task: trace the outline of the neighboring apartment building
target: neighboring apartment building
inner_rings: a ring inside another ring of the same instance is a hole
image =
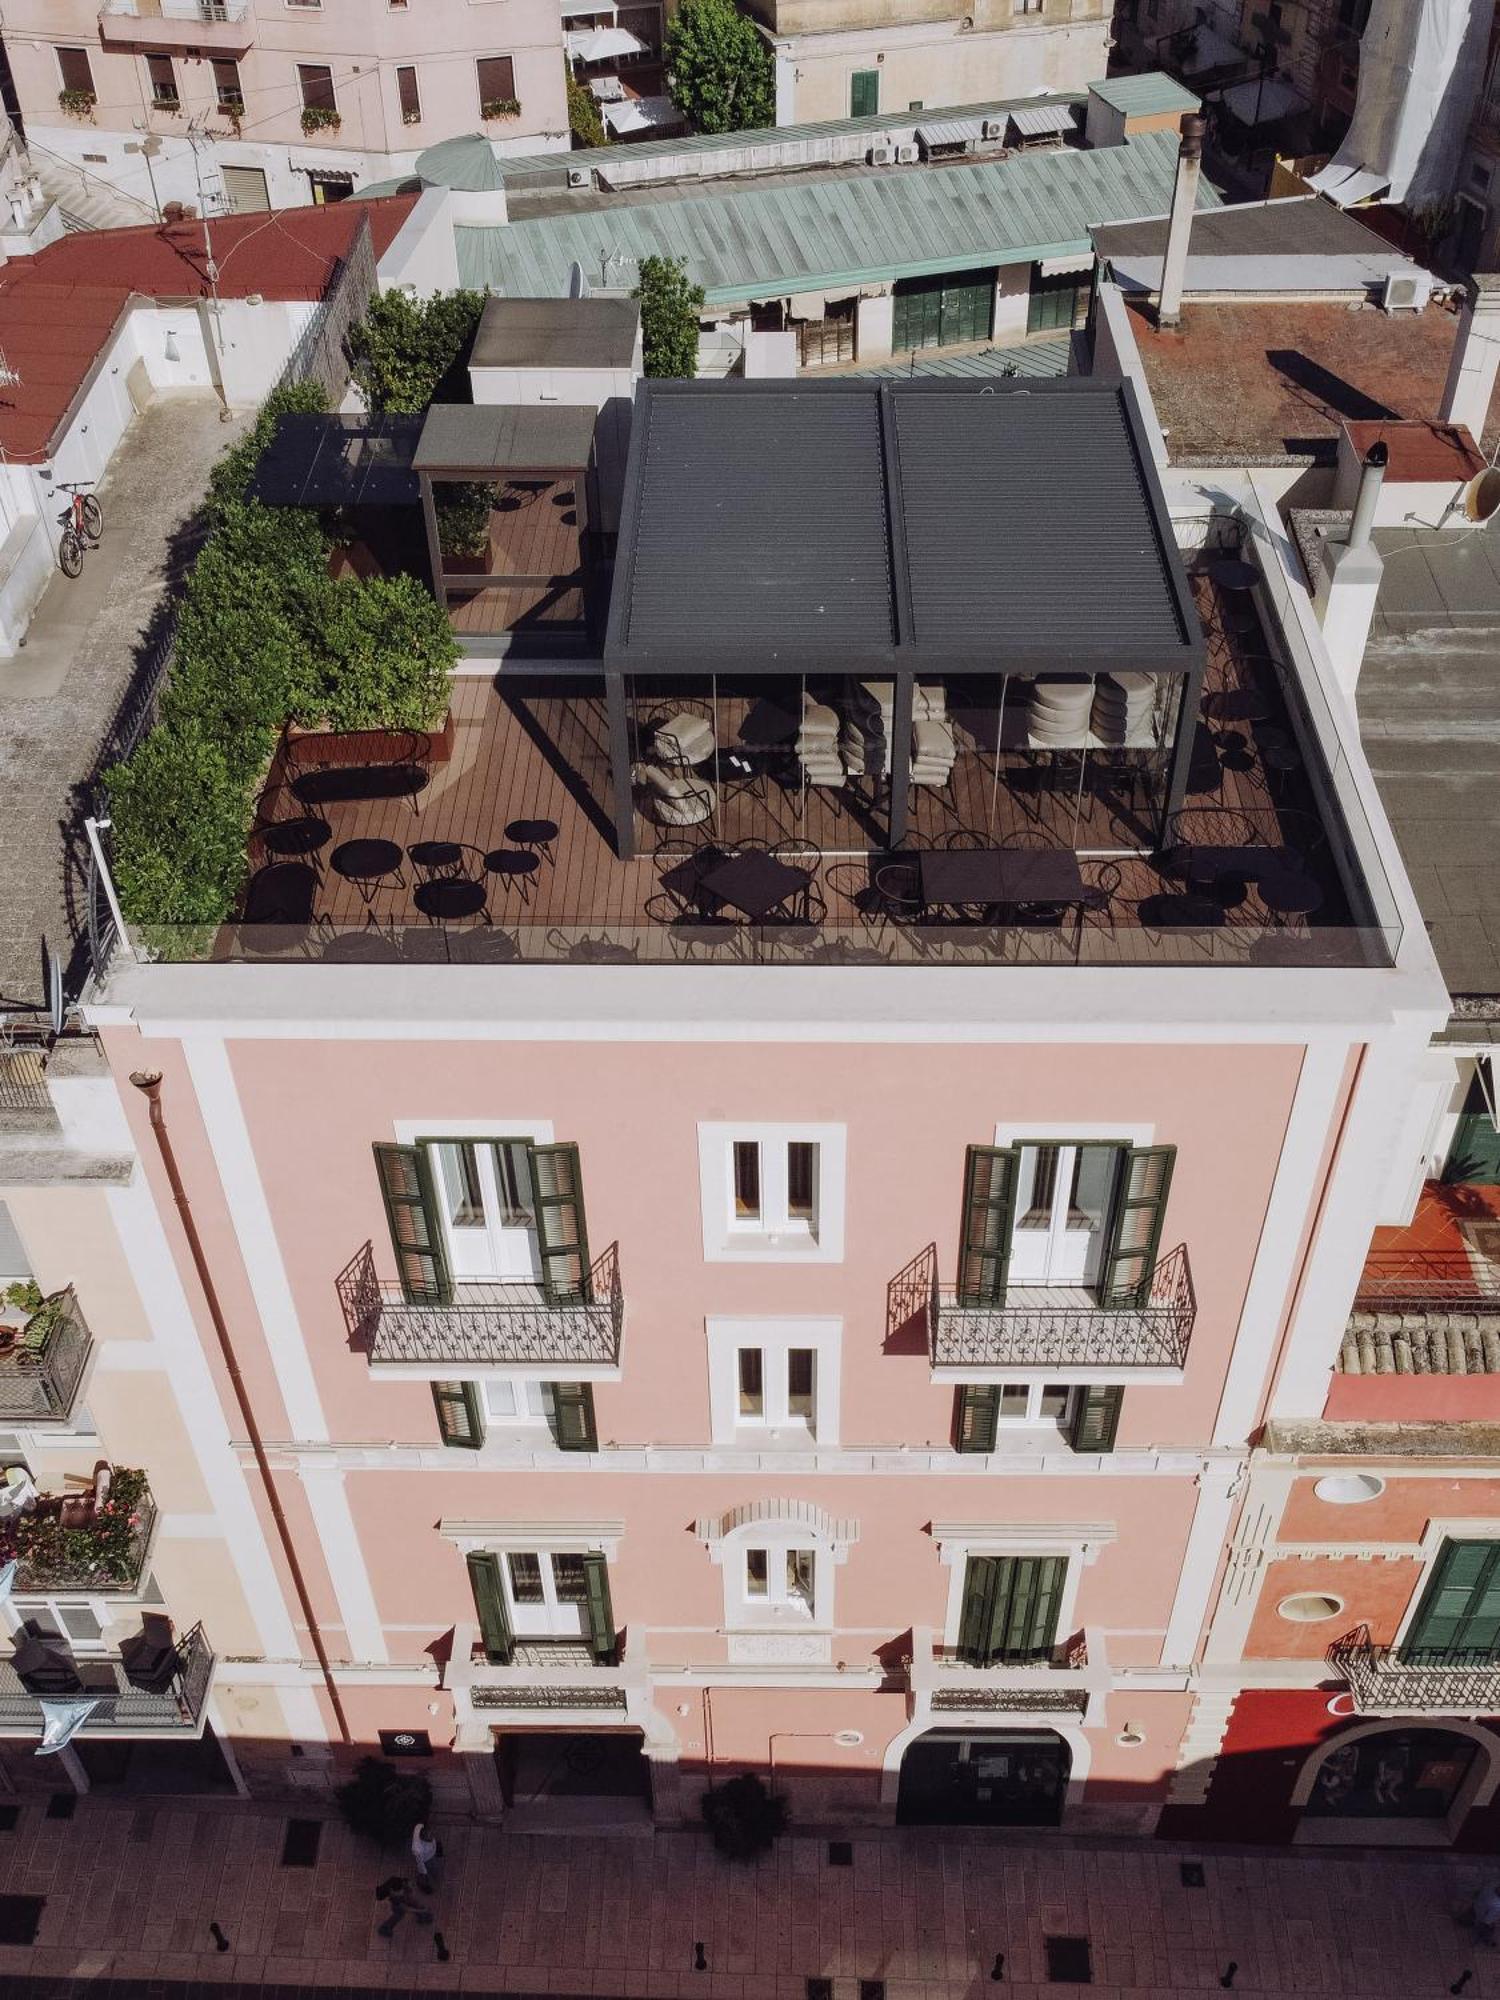
[[[464,653],[448,731],[398,746],[364,785],[294,737],[268,778],[237,918],[216,936],[120,947],[86,1002],[112,1078],[98,1127],[132,1163],[129,1220],[103,1248],[73,1240],[68,1267],[86,1311],[120,1255],[162,1358],[192,1337],[218,1385],[223,1501],[238,1540],[221,1641],[214,1576],[170,1608],[219,1648],[215,1708],[251,1789],[325,1783],[351,1746],[434,1753],[449,1797],[535,1825],[695,1814],[704,1782],[746,1766],[768,1772],[801,1818],[1151,1829],[1185,1747],[1198,1645],[1249,1439],[1289,1394],[1282,1353],[1323,1348],[1348,1310],[1372,1216],[1395,1215],[1389,1159],[1445,998],[1301,588],[1257,492],[1162,487],[1138,398],[1113,382],[637,385],[624,472],[601,444],[639,367],[628,304],[496,301],[473,354],[475,406],[382,435],[382,528],[431,550]],[[499,486],[485,557],[444,560],[436,508],[452,480]],[[261,497],[318,501],[328,425],[288,420]],[[206,1272],[264,1444],[263,1474],[224,1386]],[[328,1674],[255,1493],[275,1483]],[[281,844],[317,834],[316,852],[289,903]],[[1251,708],[1282,749],[1219,740]],[[411,223],[452,230],[442,197],[422,197]],[[182,1231],[174,1168],[203,1249],[200,1270]],[[153,1076],[172,1166],[148,1117]]]
[[[1106,0],[985,0],[969,12],[946,0],[762,0],[749,0],[748,11],[762,24],[775,55],[777,125],[877,114],[893,118],[999,97],[1077,90],[1106,71],[1111,41],[1111,9]]]
[[[1497,1285],[1493,1252],[1500,1191],[1492,1062],[1500,982],[1488,801],[1495,777],[1494,657],[1500,638],[1500,569],[1493,549],[1496,281],[1472,280],[1459,314],[1426,303],[1427,275],[1391,265],[1389,248],[1320,201],[1221,209],[1195,223],[1177,260],[1165,257],[1166,222],[1096,232],[1106,273],[1096,299],[1095,346],[1148,390],[1163,428],[1157,452],[1172,479],[1222,481],[1227,457],[1280,508],[1343,694],[1359,726],[1452,1000],[1395,1113],[1386,1201],[1372,1215],[1350,1304],[1286,1344],[1281,1392],[1254,1442],[1203,1644],[1185,1753],[1160,1830],[1184,1837],[1493,1847],[1500,1754],[1500,1635],[1495,1612],[1500,1480],[1496,1477]],[[1407,310],[1381,310],[1389,285]],[[1164,288],[1171,328],[1157,330]]]
[[[408,168],[418,152],[444,138],[482,130],[501,152],[568,147],[563,22],[556,0],[423,0],[119,0],[14,0],[6,9],[3,37],[20,118],[39,164],[62,160],[134,198],[143,218],[171,199],[235,212],[337,200],[359,185]],[[195,159],[192,134],[204,141]]]

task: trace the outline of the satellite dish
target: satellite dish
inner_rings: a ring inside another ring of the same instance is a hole
[[[571,299],[585,299],[591,295],[589,281],[580,262],[574,261],[570,267],[567,296]]]
[[[1500,508],[1500,468],[1490,467],[1470,480],[1461,495],[1461,505],[1468,520],[1477,523],[1487,522]]]

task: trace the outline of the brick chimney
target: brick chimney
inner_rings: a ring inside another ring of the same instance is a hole
[[[1196,205],[1206,120],[1200,114],[1188,113],[1181,120],[1181,135],[1156,317],[1159,326],[1171,328],[1179,322],[1192,221]]]

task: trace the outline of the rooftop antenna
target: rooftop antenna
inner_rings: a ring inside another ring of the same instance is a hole
[[[10,366],[4,349],[0,347],[0,387],[17,387],[22,385],[22,378],[19,372]]]

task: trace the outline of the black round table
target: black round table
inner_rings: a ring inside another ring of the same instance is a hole
[[[387,881],[393,881],[396,886],[405,886],[401,866],[403,855],[401,847],[392,841],[379,838],[362,838],[346,842],[335,849],[331,857],[333,872],[353,883],[367,908],[371,905],[377,888]]]
[[[431,840],[413,844],[407,850],[408,857],[415,866],[432,874],[448,874],[462,868],[464,847],[455,841]]]
[[[1212,560],[1206,564],[1206,573],[1214,583],[1226,590],[1240,592],[1251,590],[1260,581],[1260,573],[1254,565],[1240,558],[1225,557]]]
[[[1139,906],[1141,921],[1149,928],[1220,928],[1226,921],[1225,907],[1211,895],[1193,892],[1178,894],[1162,894],[1145,899]]]
[[[324,819],[308,816],[277,822],[263,828],[260,835],[261,843],[266,853],[282,859],[308,859],[316,862],[316,857],[332,837],[332,828]]]
[[[463,877],[438,877],[419,884],[414,893],[414,900],[419,910],[433,922],[456,921],[483,913],[487,915],[487,894],[483,883]]]
[[[560,832],[557,823],[545,818],[516,819],[505,827],[505,837],[519,848],[535,850],[542,859],[551,861],[550,848]]]
[[[1297,871],[1288,870],[1263,876],[1257,885],[1260,899],[1278,924],[1294,916],[1310,916],[1321,907],[1325,899],[1323,889],[1313,877]]]
[[[524,902],[530,901],[530,878],[539,871],[540,861],[536,852],[528,850],[497,849],[485,854],[484,861],[486,872],[500,880],[503,886],[516,886]]]

